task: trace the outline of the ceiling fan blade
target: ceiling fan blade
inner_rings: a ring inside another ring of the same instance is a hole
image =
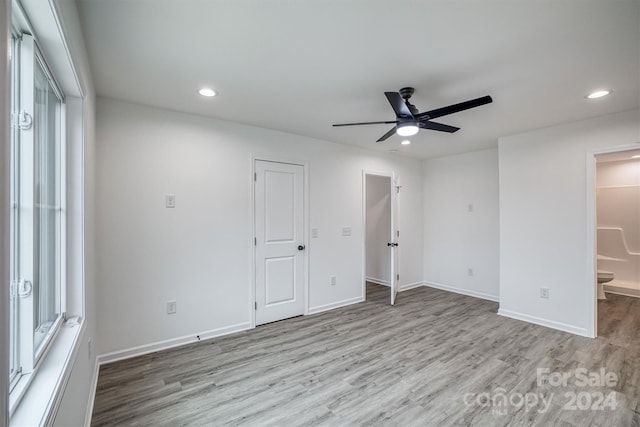
[[[386,96],[394,111],[397,117],[402,118],[413,118],[413,115],[405,103],[405,102],[399,93],[395,92],[385,92],[385,96]]]
[[[416,115],[416,118],[423,119],[431,119],[455,113],[468,109],[473,108],[493,102],[491,96],[485,96],[479,98],[448,106],[421,113]]]
[[[376,141],[377,142],[382,142],[389,138],[391,136],[396,133],[396,127],[394,127],[391,129]]]
[[[435,130],[444,132],[453,133],[459,130],[461,128],[430,121],[422,121],[418,123],[420,128],[424,129]]]
[[[335,124],[331,125],[334,127],[349,126],[363,125],[384,124],[395,124],[399,122],[397,121],[379,121],[377,122],[369,122],[351,123],[339,124]]]

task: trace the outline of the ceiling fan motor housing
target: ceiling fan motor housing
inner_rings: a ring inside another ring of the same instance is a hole
[[[410,87],[403,87],[405,88],[401,88],[399,91],[400,94],[403,99],[408,100],[414,93],[414,88]]]
[[[410,87],[404,87],[399,90],[399,93],[404,100],[406,105],[412,114],[415,115],[419,113],[419,110],[413,104],[409,102],[409,100],[412,96],[414,93],[414,88]]]

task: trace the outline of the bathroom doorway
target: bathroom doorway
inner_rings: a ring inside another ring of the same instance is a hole
[[[640,305],[640,149],[627,150],[594,154],[594,236],[596,279],[595,324],[594,331],[596,336],[609,336],[621,332],[610,330],[614,328],[624,328],[625,320],[609,318],[628,311],[629,307],[636,307]],[[626,321],[634,322],[628,315]]]

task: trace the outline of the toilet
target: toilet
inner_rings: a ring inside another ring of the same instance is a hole
[[[603,270],[597,270],[597,299],[602,300],[607,299],[604,290],[604,283],[611,282],[614,278],[614,274],[611,272]]]

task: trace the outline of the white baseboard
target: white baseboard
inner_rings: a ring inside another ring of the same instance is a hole
[[[465,295],[483,299],[492,301],[499,302],[499,296],[484,293],[475,291],[437,283],[433,282],[424,282],[424,286]]]
[[[385,286],[390,287],[390,282],[385,280],[370,277],[366,277],[365,279],[367,282],[371,282],[377,284]]]
[[[238,324],[203,332],[144,345],[100,355],[97,359],[99,365],[110,363],[167,349],[176,347],[195,342],[225,335],[250,329],[251,327],[249,322]]]
[[[315,314],[342,307],[362,302],[365,300],[362,296],[358,296],[360,297],[353,298],[324,305],[315,307],[310,307],[307,313],[309,315]]]
[[[401,285],[398,287],[398,291],[401,292],[416,288],[425,286],[425,283],[423,282],[416,282],[412,283]]]
[[[525,314],[503,309],[502,308],[498,310],[498,314],[502,316],[535,324],[566,332],[573,334],[592,338],[591,337],[586,329],[566,324],[532,316]]]
[[[95,398],[97,387],[99,372],[99,367],[98,360],[97,357],[94,364],[94,368],[89,393],[89,400],[86,411],[85,416],[84,427],[90,427],[91,423],[93,408],[94,408]]]

